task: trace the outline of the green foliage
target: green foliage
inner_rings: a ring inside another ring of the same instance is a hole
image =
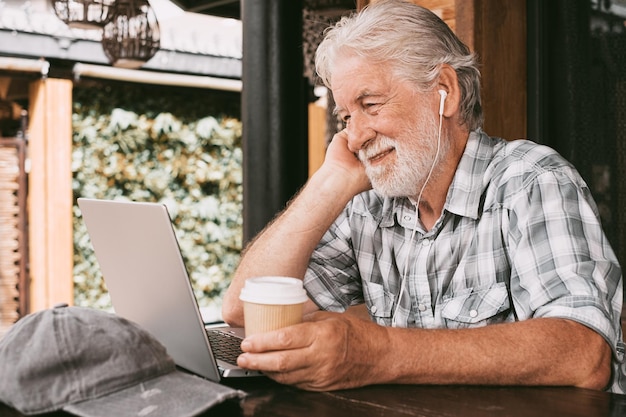
[[[242,243],[242,170],[241,123],[235,116],[222,113],[211,115],[210,92],[183,95],[154,89],[116,85],[100,89],[74,88],[72,169],[74,197],[160,202],[165,203],[170,211],[199,305],[207,308],[218,320],[221,297],[239,260]],[[74,268],[75,304],[110,309],[110,301],[78,208],[74,205]],[[235,98],[224,102],[236,109]]]

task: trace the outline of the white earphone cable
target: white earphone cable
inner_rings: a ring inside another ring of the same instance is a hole
[[[416,233],[419,217],[419,206],[423,192],[433,172],[439,156],[441,144],[441,137],[443,113],[443,105],[446,95],[441,93],[440,89],[441,101],[439,113],[439,117],[438,136],[436,153],[431,167],[418,195],[417,201],[415,203],[415,209],[416,209],[414,226],[408,243],[407,254],[402,274],[402,279],[400,285],[400,291],[396,302],[396,306],[392,315],[392,327],[397,327],[396,319],[402,297],[405,290],[405,283],[407,274],[412,242]]]

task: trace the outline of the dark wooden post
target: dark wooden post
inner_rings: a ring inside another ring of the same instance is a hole
[[[281,210],[307,179],[307,103],[306,84],[303,74],[302,33],[302,0],[242,0],[243,49],[242,90],[243,154],[243,232],[244,243],[252,239]]]

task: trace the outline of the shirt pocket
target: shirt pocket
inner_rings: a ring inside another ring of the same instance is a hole
[[[510,310],[509,294],[505,283],[500,282],[486,287],[469,288],[444,296],[442,311],[441,313],[447,328],[461,328],[478,327],[493,323],[505,321],[504,317]]]
[[[391,321],[393,302],[393,296],[386,290],[382,284],[375,283],[367,281],[363,281],[363,287],[365,302],[369,313],[373,320],[382,325],[390,325]]]

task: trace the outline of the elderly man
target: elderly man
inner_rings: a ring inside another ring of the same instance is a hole
[[[427,10],[405,1],[378,1],[357,14],[345,18],[328,31],[316,54],[317,73],[332,92],[345,129],[334,136],[324,163],[285,210],[246,249],[224,301],[224,320],[237,326],[243,323],[242,303],[237,297],[247,277],[273,275],[301,277],[310,298],[304,323],[246,338],[242,344],[241,367],[263,371],[274,380],[311,390],[329,390],[384,383],[566,385],[624,392],[626,384],[621,366],[624,353],[620,321],[623,294],[621,268],[603,232],[589,189],[571,164],[549,148],[525,140],[507,141],[490,137],[481,130],[480,76],[474,56],[439,18]],[[341,313],[351,306],[365,303],[372,321]]]

